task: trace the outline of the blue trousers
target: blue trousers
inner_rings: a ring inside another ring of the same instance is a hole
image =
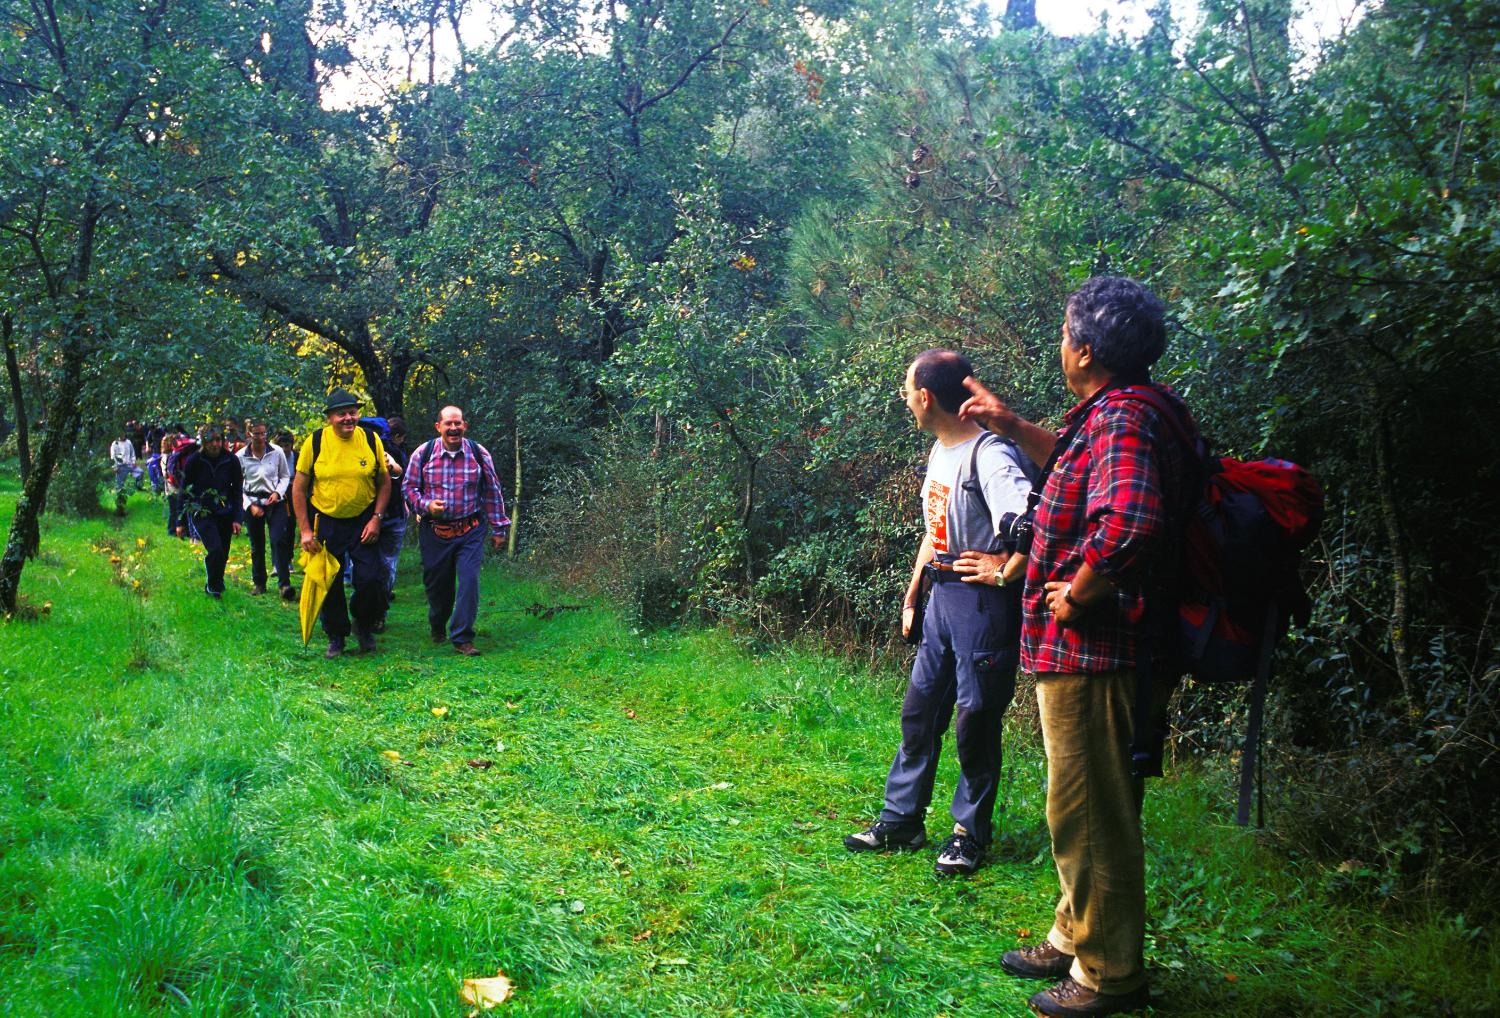
[[[463,536],[448,540],[438,537],[429,526],[423,526],[418,534],[423,568],[423,580],[429,607],[429,624],[433,632],[447,631],[454,646],[473,642],[478,603],[479,577],[485,544],[489,531],[488,522],[482,522]]]
[[[1013,697],[1019,654],[1020,618],[1020,584],[1005,588],[960,582],[954,573],[938,573],[903,705],[901,723],[902,741],[887,778],[882,821],[922,821],[931,801],[943,737],[952,721],[960,773],[951,804],[951,817],[984,846],[993,836],[993,814],[999,786],[1003,716]]]

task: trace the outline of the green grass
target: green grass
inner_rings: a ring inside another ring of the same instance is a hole
[[[566,598],[498,565],[485,574],[478,660],[429,644],[415,561],[405,561],[390,629],[376,655],[325,663],[320,642],[301,648],[292,607],[246,595],[245,563],[221,604],[206,601],[193,549],[162,536],[156,503],[136,495],[127,520],[49,521],[42,559],[28,567],[24,589],[32,605],[53,604],[41,620],[0,623],[0,1015],[461,1015],[459,980],[504,970],[518,990],[497,1015],[1020,1015],[1033,986],[1001,975],[998,953],[1046,930],[1056,889],[1042,819],[1043,769],[1034,734],[1019,713],[1010,724],[1001,855],[971,880],[935,880],[929,852],[897,857],[850,857],[838,840],[875,811],[896,738],[902,681],[895,667],[874,674],[804,649],[749,655],[723,632],[681,631],[639,637],[603,605],[542,619],[522,609]],[[1500,1011],[1495,941],[1454,916],[1398,914],[1339,898],[1334,874],[1277,856],[1228,822],[1229,788],[1192,774],[1157,784],[1147,802],[1152,923],[1148,954],[1160,1014],[1488,1014]],[[0,525],[7,525],[15,479],[0,478]],[[951,753],[938,787],[952,789]],[[941,798],[928,828],[945,827]]]

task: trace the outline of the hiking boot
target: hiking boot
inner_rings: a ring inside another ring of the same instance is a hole
[[[376,648],[376,644],[373,632],[363,627],[354,627],[353,632],[356,638],[360,653],[368,653],[373,652]]]
[[[919,821],[887,821],[879,820],[864,831],[846,836],[843,840],[845,848],[852,852],[888,851],[895,850],[916,850],[926,843],[925,826]]]
[[[330,639],[325,654],[325,659],[336,659],[342,656],[345,648],[343,639]]]
[[[254,584],[250,592],[250,596],[263,596],[266,592],[266,587],[262,584]]]
[[[1062,978],[1069,974],[1074,956],[1061,951],[1045,939],[1037,944],[1005,952],[1000,961],[1002,969],[1009,974],[1025,978]]]
[[[934,865],[935,873],[939,876],[970,875],[979,867],[984,855],[984,847],[970,834],[954,832],[943,844]]]
[[[1150,1003],[1149,988],[1144,984],[1135,990],[1121,994],[1104,994],[1089,989],[1069,976],[1047,990],[1034,994],[1027,1002],[1037,1014],[1054,1018],[1083,1018],[1124,1013],[1141,1009]]]
[[[483,653],[472,643],[467,642],[453,645],[455,652],[462,655],[471,657],[475,656],[479,656]]]
[[[297,599],[297,591],[289,584],[280,587],[280,596],[283,601],[291,602]]]
[[[441,628],[430,628],[430,635],[431,641],[435,644],[440,644],[446,642],[447,638],[445,630]]]

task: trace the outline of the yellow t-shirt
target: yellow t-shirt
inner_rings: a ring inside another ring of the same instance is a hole
[[[314,475],[310,499],[313,509],[327,516],[344,519],[358,516],[375,501],[378,476],[385,470],[383,446],[378,436],[368,434],[359,429],[348,439],[343,439],[332,425],[323,429],[315,468],[313,462],[313,442],[311,437],[302,444],[295,468],[298,473]]]

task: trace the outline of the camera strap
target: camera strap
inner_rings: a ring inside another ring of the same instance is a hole
[[[1062,454],[1070,447],[1079,432],[1091,415],[1094,408],[1107,394],[1121,387],[1119,383],[1111,382],[1100,388],[1079,408],[1073,420],[1056,442],[1049,457],[1036,480],[1028,496],[1027,515],[1033,514],[1041,499],[1041,493]]]

